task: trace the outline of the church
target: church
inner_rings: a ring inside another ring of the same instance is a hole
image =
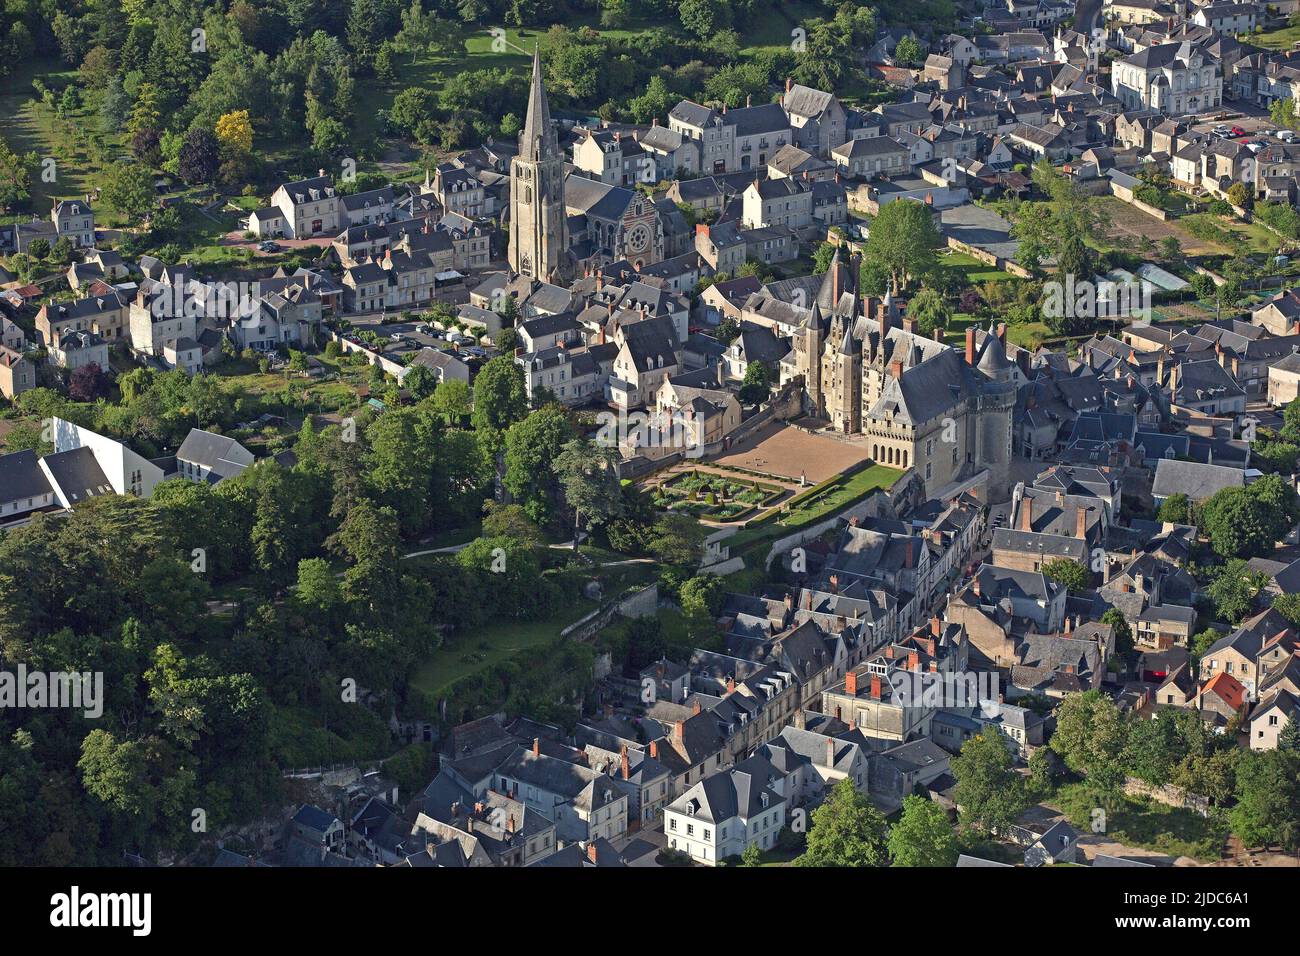
[[[535,51],[528,107],[517,156],[511,161],[508,261],[513,272],[561,286],[572,278],[612,262],[628,260],[637,270],[665,260],[665,231],[658,205],[644,193],[572,172],[566,176],[564,155],[552,124],[539,56]]]
[[[964,353],[942,342],[916,334],[900,303],[888,294],[882,299],[857,293],[858,257],[845,264],[837,252],[803,321],[792,338],[792,348],[781,365],[781,385],[802,376],[806,411],[843,434],[861,435],[872,459],[891,468],[913,468],[924,481],[927,494],[950,494],[982,486],[990,501],[1007,496],[1012,443],[1012,418],[1016,392],[1016,366],[1007,358],[1004,339],[990,332],[977,347],[976,330],[968,327]]]

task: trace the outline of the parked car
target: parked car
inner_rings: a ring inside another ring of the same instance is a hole
[[[1222,125],[1212,128],[1212,135],[1219,137],[1224,137],[1230,134],[1230,129],[1225,126]]]
[[[279,244],[273,241],[264,241],[258,245],[259,251],[271,253],[278,252],[281,248]]]
[[[1239,126],[1234,125],[1230,128],[1230,132],[1233,137],[1238,137],[1247,135],[1245,130]]]

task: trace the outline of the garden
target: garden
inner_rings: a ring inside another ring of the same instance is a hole
[[[656,489],[653,500],[656,507],[670,509],[699,518],[717,521],[734,521],[775,503],[785,492],[781,487],[752,480],[746,480],[697,471],[691,471],[675,476]]]

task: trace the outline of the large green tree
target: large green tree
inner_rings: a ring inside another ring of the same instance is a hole
[[[795,862],[800,866],[835,867],[873,867],[888,865],[888,853],[886,844],[887,826],[884,818],[867,797],[855,788],[851,779],[845,777],[834,786],[824,802],[812,812],[805,851]]]

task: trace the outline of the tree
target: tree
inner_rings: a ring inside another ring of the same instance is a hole
[[[902,816],[890,829],[887,844],[894,866],[913,867],[955,867],[959,853],[957,841],[946,812],[941,806],[921,796],[909,795],[904,798]]]
[[[494,456],[502,449],[505,433],[511,425],[528,415],[528,402],[522,370],[511,357],[497,356],[484,365],[474,382],[474,404],[472,416],[473,426],[486,451]]]
[[[511,426],[505,437],[505,471],[502,482],[513,498],[521,504],[529,518],[540,525],[546,525],[552,516],[553,495],[556,485],[555,473],[551,468],[567,443],[574,439],[576,433],[570,414],[561,406],[552,403]]]
[[[1217,615],[1224,620],[1236,625],[1253,611],[1255,597],[1267,583],[1268,577],[1262,572],[1253,571],[1244,559],[1235,558],[1229,560],[1216,574],[1214,580],[1205,590],[1207,597],[1213,602]]]
[[[703,543],[708,531],[703,526],[689,516],[670,511],[663,514],[654,525],[647,542],[648,550],[663,564],[692,569],[698,567],[703,557]]]
[[[437,384],[432,395],[430,406],[448,425],[461,426],[471,415],[471,392],[467,383],[454,379],[447,379]]]
[[[1091,574],[1086,566],[1070,559],[1063,558],[1046,561],[1042,567],[1042,573],[1049,579],[1064,585],[1073,594],[1087,589],[1091,583]]]
[[[982,733],[967,740],[958,755],[951,760],[950,767],[957,784],[955,799],[961,809],[960,822],[982,833],[998,833],[1012,825],[1029,802],[1023,779],[1014,769],[1014,759],[1001,732],[990,724]]]
[[[730,8],[721,0],[681,0],[678,10],[681,24],[686,31],[701,39],[705,39],[730,27]]]
[[[1177,262],[1181,260],[1183,256],[1183,251],[1178,236],[1170,235],[1160,241],[1159,246],[1161,258],[1168,262]]]
[[[436,373],[427,366],[419,363],[412,363],[407,369],[402,381],[403,388],[407,390],[415,401],[421,401],[432,396],[435,392],[439,384]]]
[[[542,532],[519,504],[500,504],[492,500],[484,501],[484,516],[482,522],[482,532],[485,537],[494,537],[507,536],[534,545],[542,544]]]
[[[1190,500],[1186,494],[1180,492],[1171,495],[1162,502],[1157,513],[1158,519],[1163,522],[1186,525],[1193,523]]]
[[[937,262],[935,251],[941,241],[928,206],[915,202],[894,202],[883,207],[873,223],[866,247],[864,258],[879,263],[889,274],[893,291],[898,294],[916,277],[934,272]]]
[[[1297,128],[1297,118],[1295,101],[1290,97],[1284,97],[1273,102],[1270,106],[1270,119],[1273,124],[1282,128]]]
[[[567,441],[553,466],[568,505],[574,511],[574,550],[578,545],[578,538],[584,519],[588,528],[605,523],[618,516],[622,507],[622,496],[614,450],[597,444],[585,437]]]
[[[209,183],[214,179],[220,164],[220,145],[215,134],[211,131],[200,127],[191,128],[185,135],[178,158],[178,174],[186,183]]]
[[[1132,631],[1123,614],[1118,608],[1110,608],[1102,615],[1101,623],[1112,627],[1114,633],[1116,651],[1121,654],[1126,655],[1134,650],[1134,643]]]
[[[109,166],[105,173],[102,190],[102,199],[129,220],[137,220],[154,207],[157,201],[153,174],[147,166],[137,163],[116,163]]]
[[[69,395],[74,401],[83,402],[92,402],[107,395],[109,390],[108,378],[98,364],[92,362],[77,368],[71,375],[69,381]]]
[[[750,843],[745,849],[741,855],[741,860],[740,865],[744,867],[758,867],[762,866],[762,852],[759,848],[757,843]],[[602,15],[602,25],[604,25],[604,18]],[[610,1],[606,0],[606,4]]]
[[[1087,777],[1089,784],[1104,794],[1116,791],[1122,782],[1121,755],[1127,740],[1127,730],[1123,716],[1113,702],[1097,689],[1067,697],[1057,710],[1057,728],[1050,741],[1051,748],[1060,755],[1070,769]]]
[[[1300,626],[1300,593],[1290,593],[1276,596],[1273,601],[1271,607],[1280,614],[1295,625]],[[1300,726],[1300,721],[1292,721]]]
[[[30,197],[31,175],[38,162],[38,158],[34,152],[21,156],[13,151],[4,140],[0,137],[0,209],[8,210],[17,204],[25,201]]]
[[[297,598],[306,605],[322,612],[328,612],[339,604],[342,598],[338,578],[326,560],[319,558],[300,559],[298,566],[297,583],[294,590]]]
[[[224,114],[218,119],[214,130],[222,155],[226,157],[242,157],[252,150],[253,132],[248,110],[239,110]]]
[[[951,312],[941,293],[931,288],[923,288],[917,292],[907,304],[907,315],[916,322],[917,331],[924,336],[931,336],[935,330],[946,327],[951,318]]]
[[[908,35],[899,39],[894,52],[893,59],[895,64],[905,67],[915,67],[924,59],[924,52],[920,44],[914,37]]]
[[[1236,804],[1229,816],[1232,829],[1247,847],[1278,845],[1289,850],[1300,844],[1300,757],[1288,750],[1277,749],[1269,751],[1249,751],[1241,754],[1236,770]]]
[[[1199,508],[1200,525],[1209,538],[1213,550],[1223,558],[1234,557],[1247,558],[1271,554],[1275,543],[1295,524],[1300,513],[1300,503],[1295,492],[1278,475],[1266,475],[1245,488],[1233,487],[1221,489]]]
[[[888,865],[888,854],[886,844],[887,825],[885,819],[864,794],[855,789],[852,779],[844,778],[837,783],[821,806],[812,811],[805,852],[796,861],[796,865],[822,867],[875,867]]]
[[[746,404],[755,404],[766,400],[770,395],[772,380],[772,375],[768,366],[760,361],[750,361],[747,367],[742,386],[739,392],[739,399]]]

